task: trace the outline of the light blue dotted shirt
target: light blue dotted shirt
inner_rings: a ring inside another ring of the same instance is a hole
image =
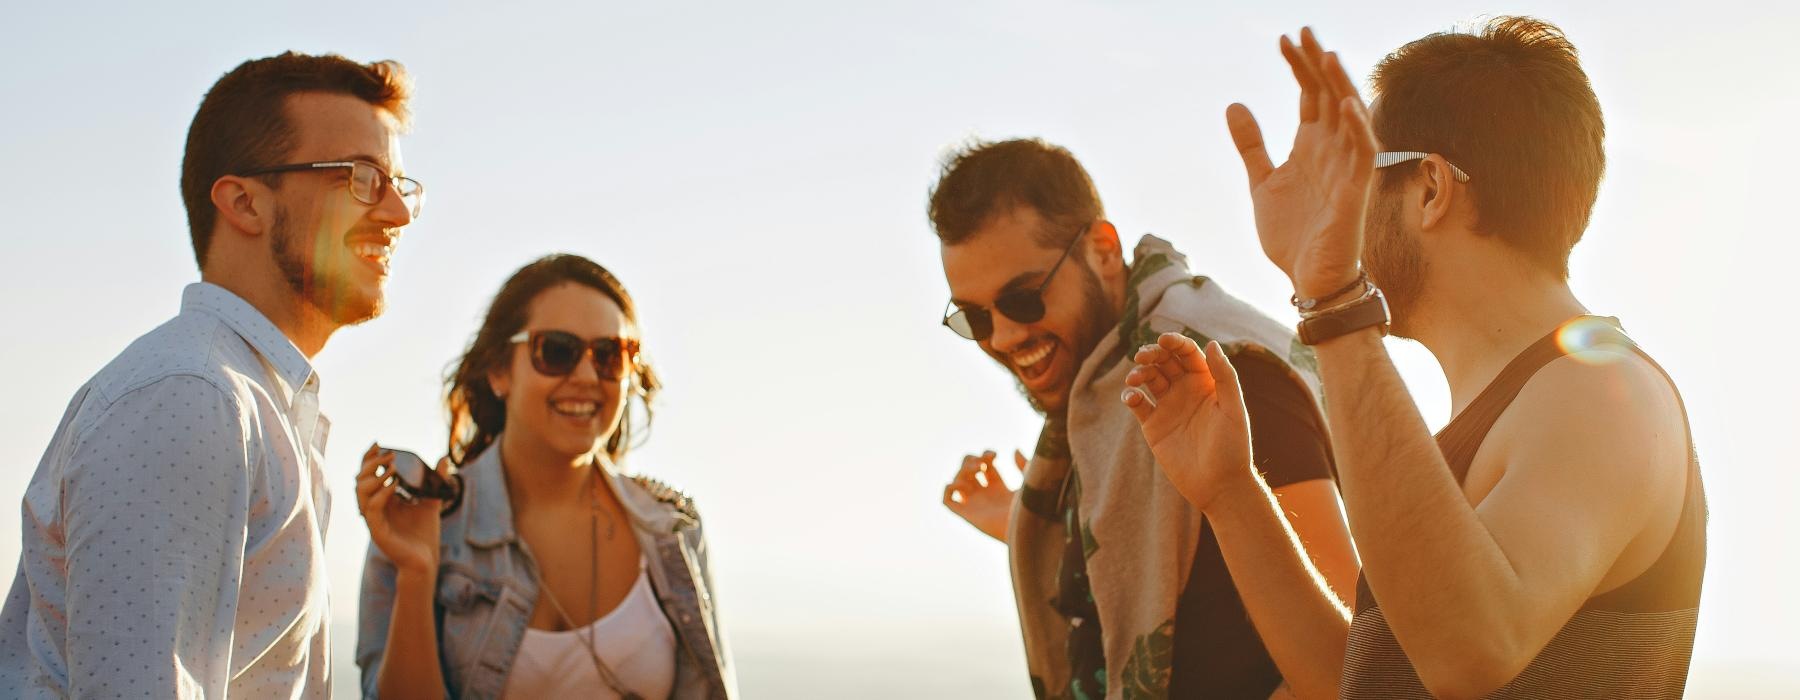
[[[329,691],[328,605],[323,540],[330,507],[321,465],[329,423],[318,411],[318,380],[308,359],[260,312],[224,288],[202,282],[185,288],[180,315],[135,341],[76,393],[28,485],[22,505],[22,548],[18,571],[0,617],[0,698],[79,697],[325,698]]]

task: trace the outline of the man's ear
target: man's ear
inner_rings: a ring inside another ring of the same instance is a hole
[[[1432,154],[1423,160],[1420,166],[1425,189],[1422,198],[1421,231],[1429,231],[1447,222],[1455,206],[1459,205],[1462,197],[1466,193],[1465,184],[1457,181],[1451,166],[1441,155]]]
[[[222,222],[233,232],[248,236],[258,236],[269,230],[273,223],[274,211],[274,200],[270,188],[261,182],[251,178],[228,175],[216,179],[210,191],[210,199],[217,213],[218,221]]]
[[[1090,238],[1088,245],[1089,251],[1093,258],[1093,263],[1101,270],[1123,265],[1122,246],[1116,227],[1107,220],[1102,219],[1095,222],[1088,234]]]

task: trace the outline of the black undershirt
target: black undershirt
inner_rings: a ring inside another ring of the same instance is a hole
[[[1177,604],[1170,698],[1266,698],[1281,684],[1281,676],[1252,625],[1223,560],[1211,524],[1204,521],[1187,584]],[[1272,359],[1247,354],[1231,358],[1239,375],[1252,432],[1252,451],[1255,463],[1271,489],[1314,479],[1332,478],[1334,469],[1327,440],[1308,392]]]

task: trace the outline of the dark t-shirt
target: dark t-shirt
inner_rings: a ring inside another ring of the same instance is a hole
[[[1169,698],[1266,698],[1281,684],[1281,676],[1252,625],[1220,553],[1214,532],[1204,520],[1188,582],[1177,604]],[[1335,476],[1328,443],[1308,392],[1277,361],[1258,355],[1242,355],[1231,358],[1240,378],[1251,428],[1254,461],[1270,488]],[[1088,585],[1083,543],[1078,536],[1080,488],[1078,473],[1072,471],[1063,513],[1066,531],[1058,595],[1052,603],[1071,624],[1068,653],[1073,686],[1069,696],[1078,699],[1104,696],[1107,683],[1099,617]],[[1042,688],[1038,697],[1049,697]]]
[[[1253,626],[1222,558],[1214,531],[1204,521],[1189,578],[1177,606],[1170,698],[1267,698],[1283,680]],[[1258,356],[1247,355],[1232,358],[1240,379],[1252,433],[1252,454],[1270,489],[1314,479],[1332,478],[1334,468],[1325,431],[1321,427],[1309,393],[1289,376],[1285,368]]]

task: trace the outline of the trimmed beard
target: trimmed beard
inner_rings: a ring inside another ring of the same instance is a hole
[[[1110,306],[1098,276],[1083,259],[1075,266],[1082,272],[1081,337],[1069,339],[1075,343],[1066,344],[1068,348],[1074,351],[1076,373],[1101,340],[1118,322],[1115,314],[1109,313]],[[1017,389],[1034,411],[1048,418],[1049,411],[1016,374],[1009,369],[1009,374],[1014,380]],[[1073,376],[1070,385],[1065,391],[1063,410],[1067,410],[1068,396],[1073,390]]]
[[[1428,266],[1418,236],[1408,233],[1403,224],[1401,196],[1385,194],[1386,187],[1378,186],[1365,229],[1369,234],[1369,245],[1363,254],[1363,264],[1372,282],[1381,290],[1389,305],[1391,317],[1390,335],[1414,341],[1407,323],[1423,294],[1423,283]]]
[[[292,219],[286,206],[278,203],[275,210],[271,238],[275,263],[293,294],[332,322],[340,326],[353,325],[367,321],[381,314],[384,299],[379,296],[372,300],[357,299],[347,273],[334,277],[328,277],[308,261],[300,249],[299,237],[292,231]],[[325,255],[323,250],[315,250],[311,260],[316,261]],[[321,249],[327,241],[321,240]]]

